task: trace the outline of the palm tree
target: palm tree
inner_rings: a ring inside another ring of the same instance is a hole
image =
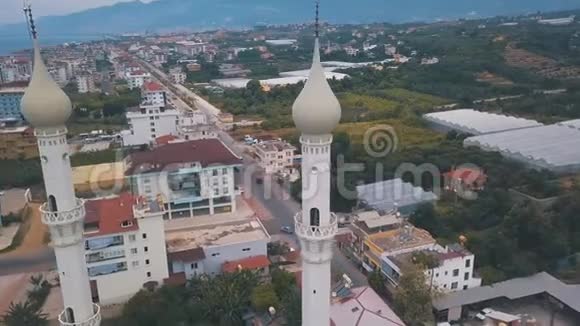
[[[48,324],[47,315],[41,312],[39,308],[38,308],[27,300],[23,303],[16,303],[12,302],[9,307],[8,311],[2,318],[3,322],[8,326],[47,326]]]

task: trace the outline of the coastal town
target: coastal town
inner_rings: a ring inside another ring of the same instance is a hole
[[[580,62],[571,59],[580,49],[580,24],[571,12],[433,23],[340,25],[321,22],[259,27],[241,31],[225,30],[163,34],[122,34],[112,39],[45,46],[32,25],[34,49],[0,55],[0,313],[7,325],[18,309],[28,309],[60,325],[319,325],[328,321],[334,326],[372,325],[577,325],[580,320],[580,276],[577,214],[580,190]],[[44,98],[39,80],[54,82],[61,93]],[[557,50],[549,35],[566,38],[567,48]],[[53,107],[69,101],[70,113],[61,113]],[[524,33],[540,29],[543,40]],[[328,305],[315,306],[328,295]]]

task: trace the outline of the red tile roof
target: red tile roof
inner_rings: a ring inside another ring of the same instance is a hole
[[[85,224],[98,223],[98,231],[85,233],[86,237],[102,236],[103,235],[120,233],[138,230],[138,223],[133,214],[133,205],[135,201],[135,197],[129,193],[121,193],[118,197],[95,200],[87,201],[85,204],[86,213]],[[133,223],[126,228],[120,225],[125,221]]]
[[[174,143],[158,147],[148,151],[134,153],[130,155],[128,168],[125,174],[130,175],[142,173],[160,172],[167,168],[173,164],[199,162],[204,167],[212,165],[241,165],[241,159],[234,154],[218,139],[205,139],[186,142]]]
[[[155,82],[147,82],[143,84],[143,89],[147,91],[152,92],[162,91],[163,89],[161,85]]]
[[[192,262],[199,261],[205,259],[205,254],[202,248],[198,247],[200,248],[195,248],[193,249],[176,252],[174,252],[168,253],[168,260],[171,261],[175,261]]]
[[[481,170],[477,169],[464,168],[461,168],[445,173],[445,177],[456,179],[461,179],[467,182],[476,182],[474,181],[484,182],[487,180],[487,176]]]
[[[222,265],[222,272],[234,272],[241,268],[242,269],[256,270],[262,268],[270,266],[270,262],[266,255],[262,255],[258,256],[255,256],[242,259],[236,261],[226,262]]]
[[[161,136],[160,136],[155,139],[155,143],[158,145],[165,145],[174,140],[178,139],[179,138],[173,135],[163,135]]]

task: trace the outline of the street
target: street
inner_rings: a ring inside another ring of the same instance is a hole
[[[288,226],[293,230],[295,214],[300,211],[301,207],[289,194],[289,189],[285,189],[273,179],[262,176],[256,162],[252,157],[243,153],[244,145],[235,141],[228,133],[221,129],[217,117],[221,111],[210,103],[182,85],[173,85],[164,73],[147,62],[141,61],[143,67],[158,79],[167,89],[171,98],[184,96],[189,99],[193,98],[196,108],[204,112],[208,121],[215,126],[222,142],[243,159],[244,165],[237,177],[237,184],[241,185],[245,191],[244,196],[249,196],[253,198],[268,212],[267,217],[262,216],[261,220],[270,234],[280,234],[281,226]],[[368,285],[366,276],[335,246],[332,264],[332,274],[348,274],[356,286]],[[294,233],[292,238],[298,246],[299,242]],[[256,180],[260,176],[265,181],[259,184]],[[176,95],[172,89],[176,89],[180,92]],[[185,104],[185,101],[179,101],[181,105]]]
[[[289,189],[285,189],[273,179],[261,176],[265,181],[259,184],[256,180],[261,173],[255,161],[243,151],[245,145],[237,142],[225,131],[221,128],[217,117],[221,111],[183,86],[171,84],[165,74],[149,64],[141,61],[143,67],[151,72],[166,87],[170,98],[179,110],[188,111],[193,110],[187,103],[189,99],[193,98],[196,107],[204,112],[210,123],[214,125],[222,142],[243,159],[244,163],[237,176],[237,183],[241,185],[245,191],[244,195],[254,199],[262,209],[259,217],[270,234],[280,234],[281,226],[288,226],[293,230],[295,214],[300,211],[300,204],[291,198],[289,194]],[[0,255],[0,275],[24,272],[47,270],[55,267],[55,261],[54,254],[51,248],[47,247],[34,252],[21,255]],[[332,263],[333,275],[347,273],[355,285],[360,286],[368,284],[366,276],[360,272],[356,266],[335,247]],[[294,233],[290,237],[299,247],[299,241]],[[175,89],[179,90],[179,94],[174,93]]]

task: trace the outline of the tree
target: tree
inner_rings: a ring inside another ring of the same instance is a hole
[[[28,300],[23,303],[18,303],[16,304],[12,302],[9,307],[8,311],[2,318],[3,322],[8,326],[46,326],[49,324],[47,319],[47,315],[41,312],[40,308],[37,307]]]
[[[251,297],[252,307],[258,311],[267,311],[268,307],[273,307],[277,309],[279,306],[279,299],[274,288],[271,284],[262,284],[253,289]]]
[[[432,308],[432,298],[434,294],[427,282],[424,267],[414,264],[410,264],[402,269],[402,275],[399,280],[399,284],[394,294],[394,305],[397,313],[409,326],[422,325],[426,322],[432,323],[433,319]]]
[[[282,311],[286,319],[286,326],[302,326],[302,310],[301,295],[299,289],[295,287],[287,295],[282,298]]]
[[[294,274],[286,271],[279,268],[272,268],[271,273],[271,283],[276,293],[279,298],[283,298],[296,288],[296,280]]]
[[[385,295],[386,294],[386,290],[385,286],[384,281],[381,275],[381,272],[377,270],[372,272],[368,275],[368,282],[371,288],[381,295]]]

